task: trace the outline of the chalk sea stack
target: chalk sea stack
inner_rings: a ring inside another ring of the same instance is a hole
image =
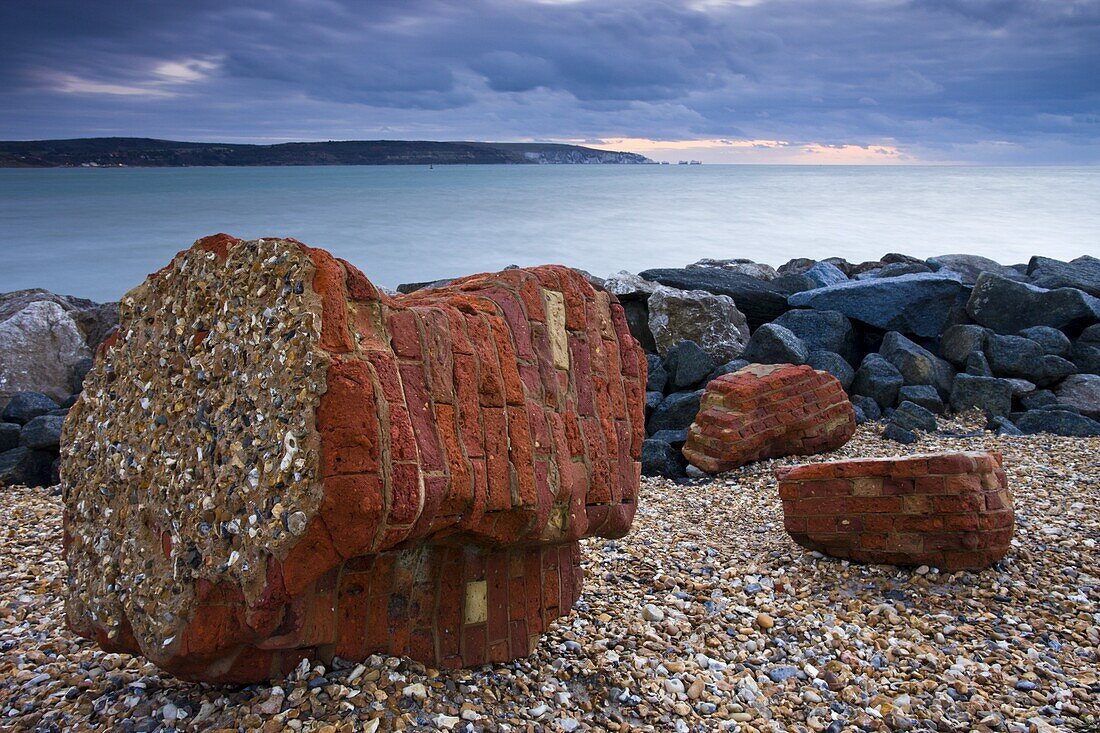
[[[182,679],[244,683],[278,677],[305,659],[362,659],[375,652],[409,656],[434,667],[473,665],[527,655],[551,620],[568,612],[580,592],[579,538],[625,535],[634,516],[643,436],[646,362],[617,301],[568,268],[549,266],[467,277],[445,287],[390,298],[349,263],[290,239],[239,240],[218,234],[199,241],[121,300],[119,333],[100,347],[82,395],[65,420],[61,465],[68,575],[67,617],[73,629],[109,650],[141,654]]]

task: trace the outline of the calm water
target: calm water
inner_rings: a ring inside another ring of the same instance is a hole
[[[0,170],[0,292],[33,286],[101,300],[115,299],[200,236],[221,231],[244,237],[288,235],[348,258],[377,283],[386,286],[520,265],[561,262],[604,275],[620,270],[683,265],[704,257],[743,257],[778,265],[797,255],[818,258],[835,255],[859,262],[893,251],[922,256],[959,252],[983,254],[1008,265],[1038,253],[1063,259],[1100,252],[1100,168],[911,168],[706,166],[550,166],[366,167]]]

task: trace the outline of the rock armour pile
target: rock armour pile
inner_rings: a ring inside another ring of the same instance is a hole
[[[284,238],[243,241],[221,234],[198,242],[122,300],[120,333],[102,346],[81,398],[66,421],[62,465],[69,586],[67,613],[72,628],[110,650],[140,653],[181,678],[247,683],[280,675],[305,658],[361,659],[372,653],[406,654],[433,666],[471,665],[525,656],[551,620],[568,612],[581,591],[578,538],[623,536],[632,521],[639,480],[646,363],[617,302],[570,269],[550,266],[468,277],[442,288],[391,298],[374,287],[355,267],[324,252]]]
[[[856,427],[854,410],[839,381],[829,373],[815,370],[808,366],[752,364],[737,371],[714,379],[707,386],[697,415],[689,430],[683,454],[691,464],[709,473],[726,471],[753,461],[790,455],[808,455],[836,449],[848,441],[854,433]]]
[[[878,459],[864,459],[783,467],[776,470],[786,530],[799,545],[837,557],[862,562],[904,565],[928,565],[950,570],[983,568],[1000,560],[1009,549],[1014,527],[1013,505],[1000,453],[965,452]]]

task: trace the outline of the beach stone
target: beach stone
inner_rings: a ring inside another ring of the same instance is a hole
[[[801,309],[787,311],[772,323],[786,328],[801,340],[810,351],[824,350],[838,353],[853,366],[858,365],[856,332],[848,318],[838,311]]]
[[[693,391],[679,392],[668,395],[654,410],[647,422],[647,433],[652,434],[662,430],[675,430],[687,428],[692,422],[698,412],[703,389]]]
[[[983,351],[975,351],[970,354],[967,359],[965,365],[965,373],[974,376],[993,377],[994,373]]]
[[[719,376],[737,371],[751,363],[744,359],[735,359],[718,366],[707,376],[705,382],[708,382]]]
[[[929,410],[915,403],[908,401],[903,401],[890,415],[889,422],[911,431],[916,429],[932,432],[936,430],[937,426],[935,415]]]
[[[970,324],[954,325],[946,329],[940,341],[939,351],[941,356],[959,367],[964,367],[970,354],[982,351],[990,331],[984,327]]]
[[[1014,398],[1018,399],[1038,389],[1035,384],[1027,380],[1018,378],[1005,378],[1004,381],[1008,383]]]
[[[854,378],[855,371],[849,363],[841,355],[829,351],[820,350],[811,352],[806,363],[816,370],[828,372],[838,379],[843,389],[848,390]]]
[[[78,394],[82,391],[84,379],[93,366],[94,362],[90,356],[77,361],[72,367],[70,388],[73,394]]]
[[[793,258],[776,269],[779,276],[798,275],[803,273],[815,265],[818,261],[811,258],[800,257],[802,258]]]
[[[894,278],[852,281],[791,295],[787,300],[792,307],[807,307],[819,310],[837,310],[849,318],[886,331],[894,331],[929,338],[939,337],[943,332],[953,309],[967,301],[968,289],[956,279],[933,273],[900,275]]]
[[[688,433],[688,429],[685,428],[677,430],[671,430],[667,429],[658,431],[649,437],[653,439],[668,443],[678,450],[683,447],[687,439]]]
[[[1048,389],[1042,389],[1022,396],[1018,399],[1025,410],[1037,409],[1048,406],[1057,405],[1058,399],[1054,392]]]
[[[985,354],[991,369],[996,376],[1016,377],[1026,379],[1040,386],[1045,386],[1059,381],[1067,376],[1076,372],[1076,365],[1060,357],[1048,355],[1040,344],[1025,337],[993,334],[988,337],[985,347]]]
[[[645,396],[646,404],[646,411],[647,419],[651,412],[664,400],[664,395],[662,392],[652,391],[647,391]]]
[[[990,424],[990,429],[994,430],[997,435],[1002,436],[1020,436],[1024,434],[1016,425],[1007,418],[1002,416],[996,416],[991,419]]]
[[[837,378],[806,366],[752,364],[737,372],[719,377],[708,385],[702,399],[699,412],[691,426],[683,452],[689,463],[708,473],[726,471],[753,461],[789,455],[806,455],[836,449],[848,441],[855,432],[855,413]]]
[[[37,450],[57,451],[59,449],[64,417],[57,415],[43,415],[33,419],[23,426],[20,435],[20,443],[32,449]]]
[[[649,326],[648,300],[657,285],[632,273],[621,271],[603,280],[603,289],[616,296],[623,309],[631,333],[639,342],[646,353],[656,353],[657,349],[655,340]]]
[[[1073,408],[1082,414],[1094,420],[1100,420],[1100,375],[1088,374],[1077,374],[1066,377],[1064,381],[1054,389],[1058,404],[1068,406]]]
[[[888,263],[881,268],[867,272],[865,275],[876,278],[890,278],[908,274],[929,273],[933,271],[927,264],[920,262],[913,263],[907,262]]]
[[[1043,355],[1038,372],[1027,376],[1027,380],[1034,382],[1037,386],[1050,386],[1069,376],[1078,372],[1076,365],[1072,362],[1054,355]]]
[[[966,452],[871,458],[781,467],[775,471],[783,504],[785,529],[795,542],[807,549],[858,562],[914,566],[925,565],[946,570],[981,569],[1001,560],[1009,551],[1014,527],[1014,512],[1000,453]]]
[[[1074,437],[1095,437],[1100,436],[1100,422],[1067,409],[1034,409],[1026,412],[1015,420],[1017,427],[1025,434],[1050,433],[1056,435]]]
[[[765,324],[754,331],[743,356],[751,363],[768,364],[805,364],[809,357],[809,349],[798,337],[787,328],[773,323]]]
[[[0,294],[0,323],[33,303],[44,302],[53,303],[61,307],[75,322],[88,349],[92,351],[117,328],[119,317],[119,306],[117,302],[99,303],[86,299],[56,294],[40,288],[35,288]]]
[[[876,421],[880,419],[882,415],[880,405],[872,398],[865,395],[855,394],[851,394],[849,398],[853,405],[861,410],[868,421]]]
[[[32,302],[0,323],[0,409],[18,392],[27,391],[41,392],[56,400],[64,400],[72,391],[74,365],[91,354],[83,335],[70,313],[57,303],[47,300]]]
[[[1081,373],[1100,374],[1100,323],[1086,329],[1073,343],[1071,355],[1071,359]]]
[[[855,271],[857,265],[851,263],[842,257],[831,256],[819,261],[834,265],[836,267],[847,276],[850,278]]]
[[[716,366],[714,359],[697,344],[691,341],[681,341],[669,349],[665,362],[665,368],[668,375],[668,388],[674,391],[680,391],[693,386],[702,381]]]
[[[880,260],[869,260],[854,264],[849,264],[844,270],[850,278],[854,278],[882,269],[887,263]]]
[[[679,450],[666,441],[652,438],[648,438],[643,442],[641,467],[642,475],[649,476],[660,476],[673,479],[684,477],[686,461]]]
[[[984,272],[977,280],[966,306],[967,313],[976,322],[1001,334],[1014,334],[1028,327],[1043,325],[1073,333],[1100,321],[1100,300],[1080,290],[1069,288],[1047,289]]]
[[[880,262],[884,265],[898,263],[923,264],[924,260],[914,256],[896,252],[891,252],[884,255],[880,258]]]
[[[904,385],[904,379],[899,370],[883,356],[873,352],[865,357],[856,372],[850,390],[853,394],[869,396],[882,408],[895,406],[900,388]]]
[[[974,407],[980,408],[988,417],[1009,415],[1012,407],[1012,387],[1006,380],[960,373],[955,377],[950,397],[950,405],[955,412],[961,412]]]
[[[1039,256],[1032,257],[1028,264],[1027,272],[1031,282],[1038,287],[1053,289],[1066,287],[1078,289],[1096,297],[1100,297],[1100,259],[1092,256],[1084,255],[1069,262],[1065,262],[1050,258]]]
[[[21,446],[0,453],[0,486],[24,485],[29,486],[45,486],[50,485],[50,471],[54,456],[51,452],[32,449],[26,446]]]
[[[984,351],[991,368],[996,376],[1017,376],[1024,377],[1035,374],[1041,369],[1041,359],[1046,354],[1041,345],[1024,337],[1018,336],[991,334],[987,340]]]
[[[647,391],[653,392],[664,393],[667,387],[668,379],[668,373],[665,368],[663,359],[656,354],[648,353],[646,356],[648,369],[646,387]]]
[[[1021,330],[1017,335],[1033,341],[1039,344],[1046,354],[1067,358],[1071,356],[1072,346],[1071,341],[1060,330],[1047,326],[1034,326]]]
[[[885,426],[882,433],[882,437],[889,440],[903,444],[913,444],[919,442],[919,437],[914,431],[904,427],[900,424],[891,420]]]
[[[901,403],[908,401],[916,404],[935,414],[942,414],[945,406],[936,389],[930,385],[908,385],[900,388],[898,398]]]
[[[718,363],[727,362],[740,356],[744,351],[750,335],[747,320],[729,296],[715,295],[703,290],[685,291],[659,285],[648,298],[649,325],[658,353],[665,357],[677,343],[687,340],[697,344]]]
[[[981,274],[987,272],[993,273],[1010,279],[1025,280],[1025,276],[1008,266],[1002,265],[991,259],[976,255],[964,254],[949,254],[930,258],[926,260],[927,265],[935,272],[948,271],[957,275],[965,285],[974,285]]]
[[[1044,405],[1034,409],[1041,410],[1049,410],[1071,412],[1076,414],[1080,414],[1079,410],[1072,406],[1055,402],[1054,404]],[[1015,412],[1010,414],[1010,418],[1017,421],[1025,412]]]
[[[718,295],[724,295],[732,298],[738,310],[744,314],[752,331],[776,318],[788,309],[786,294],[775,288],[772,284],[744,274],[716,268],[659,268],[639,272],[640,278],[683,290],[702,290]]]
[[[817,285],[815,281],[803,274],[789,274],[787,275],[782,275],[770,281],[770,285],[777,290],[788,295],[799,292],[816,289]]]
[[[750,276],[760,280],[769,281],[779,277],[776,269],[769,265],[742,258],[726,259],[715,259],[705,258],[687,266],[688,269],[701,268],[717,268]]]
[[[849,279],[847,275],[832,263],[822,261],[816,263],[801,274],[807,278],[818,288],[824,287],[848,281]]]
[[[11,422],[0,422],[0,453],[13,449],[19,445],[19,436],[22,428],[19,424]]]
[[[23,425],[40,416],[48,413],[59,408],[58,404],[51,398],[41,393],[28,391],[15,393],[0,413],[0,417],[5,421]]]
[[[105,343],[65,426],[60,463],[69,579],[65,610],[71,629],[111,652],[140,654],[180,679],[249,684],[288,674],[303,661],[366,660],[374,653],[408,657],[434,668],[482,665],[527,656],[552,620],[570,611],[581,591],[580,537],[623,537],[635,513],[641,466],[646,362],[618,303],[574,270],[554,265],[463,277],[448,286],[392,297],[380,292],[354,266],[290,239],[244,241],[218,234],[199,241],[125,297],[118,336]]]
[[[879,353],[898,369],[902,376],[906,385],[931,385],[944,397],[949,395],[956,370],[946,361],[897,332],[891,331],[884,336]]]

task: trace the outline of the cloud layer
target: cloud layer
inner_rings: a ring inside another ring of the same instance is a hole
[[[243,2],[130,3],[41,0],[0,5],[0,139],[103,135],[133,135],[202,140],[266,141],[362,138],[449,139],[626,141],[673,158],[685,148],[648,141],[696,141],[691,156],[712,160],[826,160],[1097,164],[1100,156],[1100,0],[698,0],[694,2],[481,0],[437,1],[271,0]]]

